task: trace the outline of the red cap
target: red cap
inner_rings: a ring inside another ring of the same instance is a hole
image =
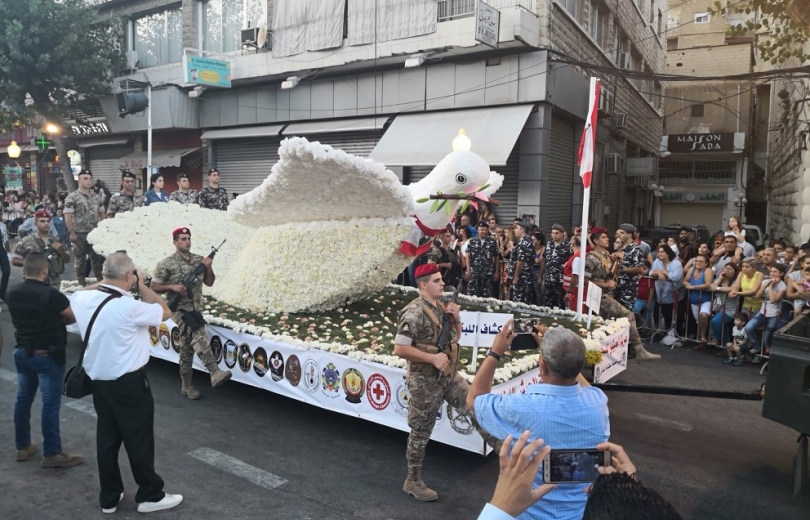
[[[51,219],[51,216],[47,211],[43,210],[39,210],[35,212],[34,217],[35,219],[42,218],[46,218]]]
[[[432,274],[440,272],[440,270],[437,264],[424,264],[417,267],[415,271],[415,277],[416,279],[432,275]]]
[[[172,231],[172,237],[175,238],[179,235],[182,234],[186,234],[191,235],[189,228],[185,227],[178,227]]]

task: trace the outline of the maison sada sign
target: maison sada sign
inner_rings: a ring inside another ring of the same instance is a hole
[[[700,134],[676,134],[668,136],[668,151],[672,153],[688,153],[711,152],[734,152],[734,133],[702,133]]]

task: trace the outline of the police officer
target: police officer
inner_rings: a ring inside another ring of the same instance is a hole
[[[469,260],[465,277],[469,280],[468,289],[469,295],[487,298],[492,297],[493,283],[497,280],[499,271],[499,261],[498,246],[494,238],[489,235],[490,230],[487,222],[483,220],[478,223],[478,235],[469,240],[467,248]]]
[[[48,266],[48,283],[54,289],[59,290],[61,283],[61,275],[64,271],[64,264],[70,261],[70,254],[64,249],[64,245],[55,237],[50,234],[51,218],[45,210],[38,210],[34,216],[36,228],[35,233],[25,237],[16,244],[12,257],[12,266],[23,267],[25,258],[31,253],[44,253],[47,260]]]
[[[544,304],[550,307],[565,308],[563,282],[563,269],[572,252],[569,242],[564,239],[565,228],[559,224],[554,224],[552,227],[551,236],[552,240],[547,243],[544,255],[546,260],[543,276]]]
[[[107,217],[113,218],[116,214],[134,210],[135,207],[141,207],[143,204],[143,197],[140,197],[135,194],[135,182],[136,176],[130,171],[126,170],[122,170],[121,191],[114,193],[111,197],[107,212]]]
[[[621,264],[618,273],[618,281],[615,293],[617,301],[632,312],[637,298],[639,277],[646,272],[644,254],[641,249],[632,239],[636,229],[632,224],[625,223],[620,225],[615,235],[620,251],[614,252],[614,259],[620,260]]]
[[[427,444],[431,435],[443,400],[476,428],[493,448],[499,449],[499,441],[480,429],[465,402],[470,384],[457,373],[459,350],[457,340],[461,334],[460,309],[457,304],[449,303],[445,306],[440,300],[444,285],[439,268],[436,264],[426,264],[418,267],[414,273],[420,296],[405,307],[400,314],[394,350],[396,355],[408,361],[407,384],[411,396],[408,409],[408,424],[411,429],[406,452],[408,476],[403,486],[403,491],[421,501],[435,501],[439,495],[422,481],[422,465]],[[453,338],[446,353],[438,352],[437,343],[441,329],[442,317],[445,311],[452,316]],[[438,370],[441,374],[437,383],[434,378]]]
[[[92,191],[93,183],[92,173],[88,170],[82,170],[78,176],[79,188],[66,197],[64,211],[65,221],[69,231],[75,260],[74,267],[77,280],[81,286],[86,286],[85,271],[85,257],[89,256],[93,272],[97,280],[102,280],[102,269],[104,258],[96,253],[87,241],[88,234],[98,226],[99,221],[105,217],[105,211],[99,195]]]
[[[532,304],[534,295],[533,270],[535,251],[534,244],[528,234],[532,226],[524,221],[514,223],[514,232],[518,242],[512,250],[510,258],[509,273],[512,284],[511,297],[512,301]]]
[[[199,197],[197,191],[189,188],[190,184],[187,173],[179,173],[176,178],[178,186],[178,190],[174,191],[169,197],[169,201],[175,201],[185,205],[194,204],[199,204]]]
[[[202,189],[199,193],[199,205],[204,208],[226,211],[229,203],[227,192],[225,188],[219,187],[220,177],[220,173],[215,168],[208,171],[208,180],[209,186]]]
[[[595,248],[586,256],[585,269],[585,274],[590,277],[590,282],[598,286],[602,289],[599,315],[605,318],[615,318],[626,317],[629,322],[629,334],[628,357],[643,360],[661,359],[660,355],[647,352],[642,343],[635,324],[635,318],[633,312],[623,306],[611,296],[617,285],[616,272],[621,264],[608,253],[609,239],[607,233],[601,232],[593,232],[590,237]]]
[[[224,371],[220,369],[210,347],[204,326],[194,329],[183,321],[184,314],[191,311],[198,311],[203,308],[203,294],[202,285],[212,286],[216,278],[212,268],[212,259],[191,253],[191,234],[188,227],[180,227],[172,232],[173,242],[176,249],[175,253],[158,262],[154,270],[151,288],[157,293],[177,292],[182,296],[177,309],[172,315],[172,319],[182,330],[179,348],[179,371],[181,379],[181,393],[193,401],[201,396],[192,384],[193,369],[192,368],[193,356],[195,352],[210,373],[212,387],[217,387],[232,377],[230,370]],[[192,293],[188,293],[181,281],[201,263],[206,267],[202,276],[197,278]]]

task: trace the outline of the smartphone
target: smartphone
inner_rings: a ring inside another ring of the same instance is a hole
[[[536,318],[519,318],[514,320],[513,325],[513,332],[516,334],[530,334],[534,331],[534,327],[539,325],[542,323],[540,319]]]
[[[544,458],[543,465],[544,483],[590,483],[595,481],[600,475],[597,470],[597,466],[607,466],[611,464],[611,455],[609,451],[604,451],[588,449],[582,450],[553,450]]]

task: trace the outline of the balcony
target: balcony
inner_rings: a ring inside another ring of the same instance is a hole
[[[439,0],[437,9],[438,17],[438,22],[473,16],[475,15],[477,0]],[[536,15],[539,14],[537,8],[538,4],[538,0],[490,0],[486,3],[497,9],[516,6],[521,7]]]
[[[667,186],[723,185],[736,186],[737,170],[737,161],[659,161],[659,178],[661,183]]]

